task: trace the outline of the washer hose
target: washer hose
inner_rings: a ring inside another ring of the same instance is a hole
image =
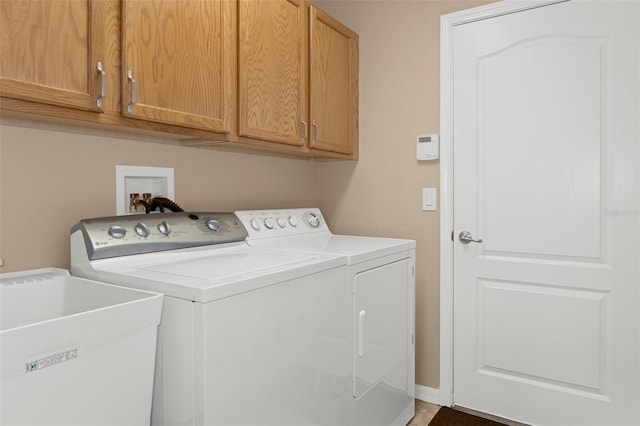
[[[138,203],[142,204],[145,208],[145,213],[148,214],[152,211],[159,209],[161,213],[165,213],[165,208],[172,212],[184,212],[184,210],[176,203],[170,199],[163,197],[154,197],[147,200],[138,200]]]

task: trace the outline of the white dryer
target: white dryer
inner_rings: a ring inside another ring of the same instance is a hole
[[[71,231],[71,270],[73,274],[123,286],[165,293],[165,299],[159,332],[151,425],[340,425],[348,423],[351,394],[350,366],[351,330],[346,258],[338,255],[255,248],[245,244],[246,231],[235,215],[227,213],[175,213],[113,217],[82,220]]]
[[[295,250],[299,253],[334,254],[346,256],[348,268],[348,284],[350,295],[352,339],[350,424],[361,426],[384,425],[406,425],[415,413],[415,352],[414,348],[415,310],[415,240],[338,235],[332,234],[318,208],[300,209],[237,211],[237,215],[243,223],[249,234],[247,241],[252,247],[279,250]]]

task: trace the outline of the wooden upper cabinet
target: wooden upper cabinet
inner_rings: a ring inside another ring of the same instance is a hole
[[[358,35],[319,9],[310,6],[310,86],[311,148],[314,149],[358,156]]]
[[[239,0],[239,55],[238,59],[239,85],[239,135],[264,140],[294,145],[304,145],[305,129],[304,122],[308,123],[307,100],[307,19],[306,6],[303,1],[293,0],[275,0],[271,1]]]
[[[239,0],[239,54],[238,58],[239,92],[239,136],[300,146],[343,158],[357,158],[358,150],[358,35],[333,18],[302,0]]]
[[[188,135],[190,140],[182,143],[204,146],[225,142],[244,148],[251,146],[258,150],[314,157],[358,159],[358,35],[305,0],[0,0],[0,109],[112,125]]]
[[[64,0],[46,1],[0,0],[0,96],[86,110],[101,110],[97,102],[101,89],[101,76],[97,69],[97,62],[103,59],[93,57],[92,42],[92,0]]]
[[[122,112],[127,116],[158,122],[225,133],[232,129],[235,112],[236,10],[236,3],[232,0],[122,0]]]

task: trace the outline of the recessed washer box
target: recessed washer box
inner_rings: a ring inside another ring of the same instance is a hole
[[[150,193],[152,197],[165,197],[173,200],[175,198],[174,193],[174,169],[165,167],[132,166],[120,165],[116,165],[116,215],[121,215],[130,214],[129,206],[131,193],[141,194]]]

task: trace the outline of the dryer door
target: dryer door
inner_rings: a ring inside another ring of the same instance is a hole
[[[409,313],[410,259],[404,259],[359,273],[355,276],[354,285],[355,322],[354,363],[354,383],[353,396],[358,398],[382,380],[389,386],[405,390],[407,385],[407,374],[392,374],[408,368],[408,354],[410,326],[409,321]]]

